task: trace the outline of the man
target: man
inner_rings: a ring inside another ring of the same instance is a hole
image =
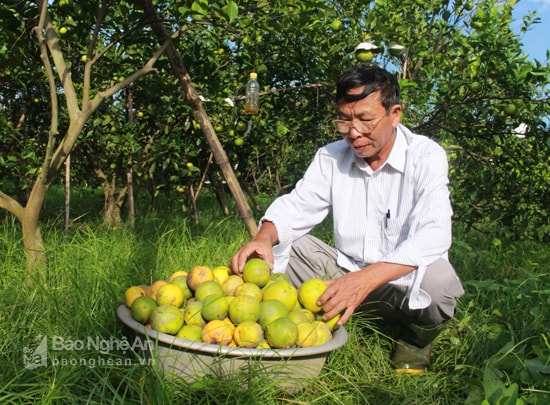
[[[336,86],[336,100],[338,119],[334,121],[335,129],[344,138],[319,149],[304,176],[292,192],[275,200],[262,217],[258,234],[237,252],[230,261],[233,272],[241,273],[245,262],[252,257],[260,257],[272,264],[275,271],[285,271],[295,286],[312,277],[326,278],[329,286],[319,300],[327,320],[341,313],[339,324],[343,325],[358,308],[376,312],[382,319],[401,327],[393,357],[397,372],[422,373],[430,364],[429,354],[432,341],[454,315],[457,298],[465,292],[446,256],[451,244],[451,209],[448,187],[448,164],[445,152],[437,143],[423,136],[414,134],[400,123],[401,111],[399,86],[395,77],[385,70],[375,66],[359,66],[342,75]],[[323,220],[332,210],[335,247],[330,246],[307,233]]]

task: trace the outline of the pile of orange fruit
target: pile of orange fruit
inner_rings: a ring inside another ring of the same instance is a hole
[[[331,340],[340,315],[325,322],[322,318],[322,309],[315,303],[328,286],[324,280],[314,278],[306,281],[298,288],[294,287],[284,273],[272,273],[267,262],[257,257],[246,262],[242,275],[233,274],[227,266],[210,267],[198,264],[187,271],[176,271],[166,280],[158,280],[149,285],[130,286],[125,292],[124,297],[133,319],[159,332],[198,342],[227,346],[266,349],[300,348],[321,345]]]

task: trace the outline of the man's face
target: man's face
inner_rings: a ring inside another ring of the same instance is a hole
[[[351,121],[349,132],[343,136],[350,148],[354,151],[357,156],[365,159],[375,171],[387,159],[394,143],[396,133],[396,129],[399,123],[402,109],[400,105],[395,105],[390,108],[389,112],[384,108],[380,101],[380,95],[378,91],[358,101],[349,103],[341,102],[338,105],[338,120]],[[361,92],[362,87],[349,90],[349,94],[356,94]]]

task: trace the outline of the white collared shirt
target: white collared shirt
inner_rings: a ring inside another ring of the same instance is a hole
[[[417,270],[390,282],[408,293],[410,309],[426,308],[431,302],[430,296],[419,288],[427,266],[439,258],[446,258],[452,241],[451,220],[452,212],[448,188],[448,163],[445,151],[435,142],[424,136],[414,134],[403,125],[399,125],[395,142],[386,162],[374,172],[364,159],[358,158],[344,140],[336,141],[319,149],[304,176],[292,192],[275,200],[267,210],[262,220],[266,219],[274,223],[278,232],[279,244],[274,247],[275,271],[284,271],[287,264],[292,242],[307,233],[332,211],[333,217],[335,247],[338,251],[338,265],[350,271],[356,271],[371,263],[386,262],[415,266]]]

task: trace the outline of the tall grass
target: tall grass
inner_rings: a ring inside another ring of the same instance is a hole
[[[517,395],[529,403],[548,403],[550,387],[548,380],[550,364],[548,246],[525,242],[496,242],[491,238],[457,232],[456,242],[451,253],[452,259],[466,286],[467,293],[459,303],[457,317],[436,341],[431,371],[423,376],[396,375],[389,361],[392,343],[385,330],[373,324],[367,316],[355,315],[346,326],[350,337],[347,345],[330,354],[320,376],[302,390],[291,394],[279,388],[268,377],[252,369],[228,378],[210,377],[190,386],[182,381],[165,379],[155,367],[140,363],[140,358],[130,351],[71,347],[71,343],[95,339],[106,341],[124,338],[128,333],[116,316],[116,308],[128,286],[165,278],[175,271],[199,264],[214,266],[227,264],[231,256],[249,237],[238,216],[222,217],[216,207],[201,208],[199,223],[177,212],[164,215],[156,213],[138,219],[135,229],[107,230],[90,221],[80,219],[66,236],[56,218],[43,227],[49,267],[30,289],[26,287],[24,277],[24,252],[17,223],[7,217],[0,225],[0,253],[2,257],[0,285],[0,404],[55,404],[59,403],[124,404],[453,404],[465,403],[478,404],[485,398],[492,404],[499,400],[495,387],[502,381],[501,393],[517,385]],[[44,338],[58,343],[62,349],[49,351],[48,365],[28,369],[29,356]],[[330,227],[321,227],[315,232],[330,239]],[[490,381],[491,371],[497,376]]]

